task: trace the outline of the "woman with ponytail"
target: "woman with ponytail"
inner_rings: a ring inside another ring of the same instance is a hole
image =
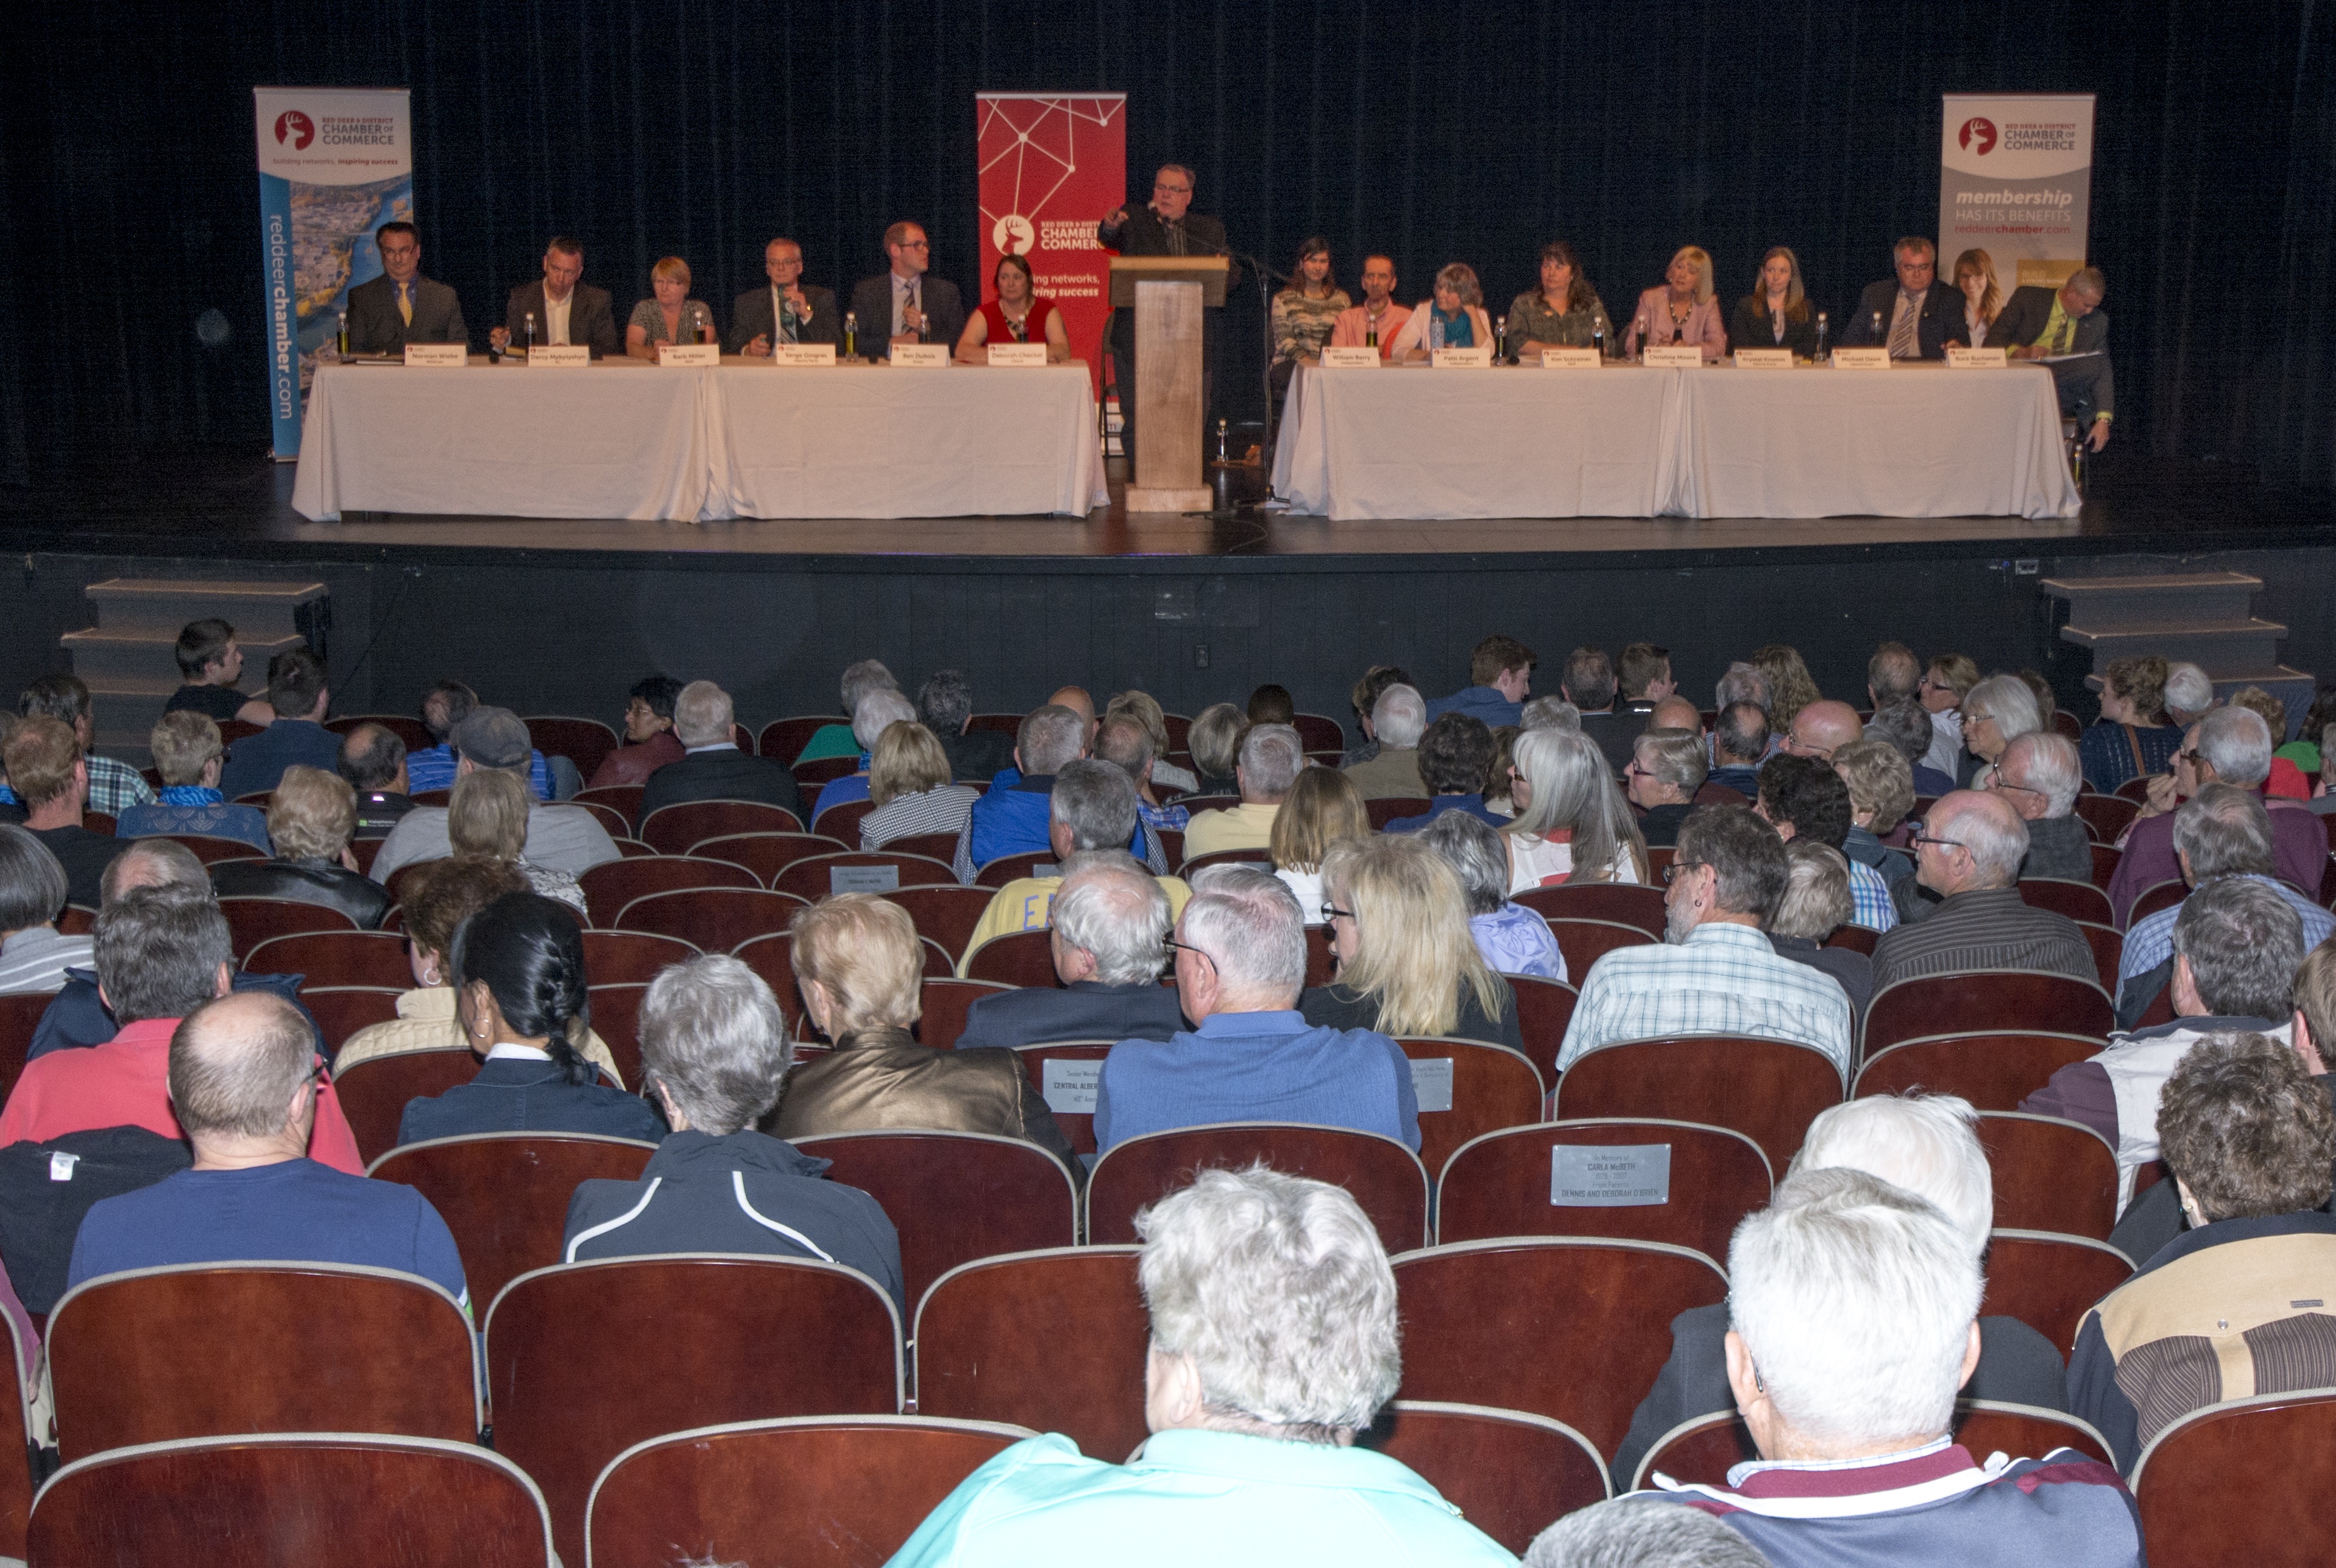
[[[589,1036],[589,1002],[580,927],[568,907],[532,892],[511,892],[498,899],[462,922],[447,953],[458,1020],[469,1047],[486,1059],[473,1081],[436,1096],[410,1101],[400,1122],[399,1144],[440,1137],[521,1131],[589,1134],[658,1141],[667,1130],[663,1119],[641,1098],[598,1080],[596,1070],[579,1047]]]

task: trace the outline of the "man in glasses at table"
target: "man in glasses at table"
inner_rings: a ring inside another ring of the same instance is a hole
[[[965,326],[966,314],[955,284],[930,275],[931,247],[927,232],[917,223],[904,220],[892,224],[884,233],[882,248],[891,264],[886,273],[860,281],[852,297],[857,355],[873,361],[886,358],[892,345],[923,343],[953,348]]]

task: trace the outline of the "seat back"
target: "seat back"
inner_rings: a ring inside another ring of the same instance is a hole
[[[2099,1041],[2078,1036],[2035,1032],[1999,1032],[1948,1035],[1901,1042],[1867,1057],[1856,1077],[1852,1097],[1903,1094],[1914,1089],[1960,1096],[1982,1111],[2014,1111],[2024,1098],[2042,1088],[2059,1068],[2088,1059],[2102,1048]]]
[[[329,1432],[198,1438],[108,1451],[68,1464],[44,1486],[32,1514],[28,1556],[45,1564],[235,1564],[241,1568],[414,1568],[415,1564],[462,1563],[468,1568],[555,1568],[542,1495],[519,1466],[472,1442]]]
[[[1436,1239],[1442,1244],[1505,1236],[1589,1236],[1660,1242],[1693,1249],[1716,1261],[1724,1261],[1736,1222],[1768,1202],[1774,1178],[1767,1158],[1749,1137],[1728,1129],[1659,1120],[1612,1119],[1553,1123],[1490,1133],[1466,1144],[1442,1168],[1437,1188]]]
[[[1034,875],[1038,865],[1054,863],[1057,858],[1051,850],[1014,853],[998,857],[982,864],[978,871],[975,885],[994,889],[1001,888],[1010,881]]]
[[[2133,1262],[2105,1242],[2074,1235],[1999,1228],[1992,1232],[1986,1261],[1987,1281],[1981,1313],[2013,1317],[2037,1329],[2067,1357],[2088,1310],[2132,1276]]]
[[[793,769],[808,807],[815,813],[818,790],[826,784],[858,772],[858,759],[856,754],[797,762]]]
[[[1106,1245],[1049,1250],[974,1261],[948,1271],[926,1291],[913,1322],[918,1414],[1003,1422],[1071,1437],[1088,1456],[1117,1464],[1147,1437],[1144,1388],[1151,1326],[1137,1282],[1138,1247]]]
[[[2175,877],[2155,883],[2146,889],[2135,898],[2126,921],[2127,929],[2149,915],[2177,906],[2185,900],[2190,891],[2189,883]]]
[[[2103,989],[2114,998],[2118,992],[2122,954],[2123,935],[2110,925],[2081,920],[2078,924],[2092,950],[2097,976]]]
[[[2107,1241],[2117,1221],[2119,1179],[2115,1150],[2094,1130],[2073,1121],[2010,1111],[1984,1111],[1975,1130],[1989,1160],[1993,1182],[1995,1224],[2005,1229],[2050,1232]]]
[[[1999,1451],[2012,1459],[2040,1458],[2060,1448],[2070,1448],[2099,1463],[2114,1463],[2107,1440],[2091,1425],[2066,1413],[2005,1402],[1962,1399],[1956,1402],[1952,1430],[1956,1440],[1981,1463]],[[1660,1437],[1640,1460],[1635,1475],[1616,1483],[1630,1489],[1650,1489],[1658,1471],[1682,1484],[1726,1486],[1728,1472],[1736,1465],[1761,1457],[1739,1414],[1730,1410],[1689,1419]]]
[[[908,887],[881,895],[908,910],[920,934],[939,943],[953,959],[962,959],[968,941],[993,896],[991,891],[952,884]]]
[[[1564,959],[1568,976],[1574,986],[1581,987],[1598,959],[1619,948],[1653,944],[1657,940],[1637,925],[1605,920],[1564,918],[1550,920],[1550,928]]]
[[[481,1060],[466,1046],[403,1052],[370,1057],[336,1071],[333,1085],[361,1157],[371,1163],[396,1147],[397,1135],[405,1106],[415,1098],[438,1096],[475,1077]]]
[[[1532,888],[1514,894],[1512,901],[1550,919],[1578,919],[1605,921],[1634,927],[1660,941],[1664,934],[1667,916],[1664,891],[1661,887],[1611,883],[1585,883]]]
[[[1291,722],[1301,740],[1303,750],[1344,753],[1345,738],[1339,723],[1335,717],[1311,713],[1296,713]]]
[[[326,1043],[328,1056],[335,1055],[351,1036],[365,1027],[394,1020],[402,989],[381,987],[304,986],[299,993],[301,1001],[316,1019]]]
[[[584,1568],[624,1568],[670,1562],[783,1562],[793,1568],[881,1568],[968,1475],[1012,1444],[1037,1435],[1017,1426],[922,1417],[877,1416],[793,1417],[715,1426],[647,1439],[613,1459],[595,1482],[589,1503]]]
[[[2096,842],[2113,843],[2137,815],[2139,808],[2136,802],[2113,794],[2082,794],[2074,803],[2075,814],[2085,822]]]
[[[549,756],[558,755],[569,758],[588,781],[621,743],[614,728],[599,720],[564,716],[536,716],[523,718],[534,747]]]
[[[1423,1477],[1475,1525],[1513,1553],[1522,1554],[1542,1530],[1564,1514],[1605,1500],[1612,1495],[1605,1463],[1584,1436],[1561,1422],[1519,1411],[1465,1404],[1398,1399],[1390,1403],[1357,1443],[1394,1458]]]
[[[1555,1084],[1557,1077],[1556,1060],[1578,999],[1578,989],[1572,984],[1535,977],[1504,974],[1517,1001],[1519,1025],[1524,1053],[1542,1075],[1545,1084]]]
[[[404,938],[395,933],[341,930],[316,930],[260,940],[244,955],[240,968],[257,973],[300,974],[307,983],[321,986],[350,986],[406,989],[414,984]]]
[[[588,929],[582,934],[588,982],[592,985],[650,983],[664,968],[701,956],[698,949],[684,940],[646,931]]]
[[[677,938],[706,952],[727,952],[753,939],[786,930],[795,912],[806,906],[807,900],[754,888],[726,887],[692,889],[649,894],[633,900],[618,911],[613,923],[621,929]]]
[[[1870,958],[1877,947],[1881,933],[1870,928],[1852,923],[1836,927],[1827,937],[1822,945],[1830,948],[1841,948],[1862,953]]]
[[[2108,994],[2093,981],[2032,970],[1994,970],[1922,977],[1897,981],[1877,990],[1868,1005],[1863,1027],[1863,1055],[1869,1057],[1901,1041],[1949,1034],[2008,1031],[2044,1031],[2082,1036],[2104,1041],[2114,1026],[2114,1008]]]
[[[1501,1129],[1532,1125],[1540,1121],[1545,1083],[1531,1061],[1511,1047],[1472,1040],[1443,1037],[1397,1039],[1397,1045],[1410,1061],[1421,1135],[1420,1162],[1430,1173],[1438,1173],[1455,1152],[1472,1139]]]
[[[2130,1477],[2152,1563],[2165,1568],[2201,1568],[2209,1564],[2243,1563],[2268,1568],[2297,1568],[2323,1560],[2326,1524],[2320,1505],[2336,1475],[2336,1391],[2263,1395],[2208,1405],[2166,1426],[2146,1446]]]
[[[1211,1124],[1148,1135],[1118,1144],[1102,1156],[1091,1172],[1087,1190],[1087,1241],[1096,1243],[1134,1242],[1137,1211],[1188,1183],[1201,1168],[1239,1168],[1260,1161],[1278,1171],[1345,1187],[1373,1222],[1390,1254],[1425,1242],[1427,1234],[1428,1179],[1418,1157],[1395,1139],[1349,1129],[1260,1122]]]
[[[565,1264],[521,1274],[507,1284],[485,1315],[486,1359],[496,1447],[533,1476],[547,1498],[561,1561],[581,1563],[585,1510],[592,1483],[608,1464],[637,1442],[686,1428],[784,1416],[898,1413],[902,1397],[899,1314],[880,1286],[854,1270],[818,1261],[721,1254],[628,1258]],[[585,1324],[607,1346],[656,1346],[655,1353],[579,1356],[578,1335]]]
[[[660,856],[653,858],[619,860],[595,866],[577,879],[598,924],[614,929],[617,914],[633,901],[655,893],[697,888],[762,888],[762,882],[753,871],[731,862],[689,856]]]
[[[750,968],[770,986],[791,1034],[801,1038],[806,1026],[803,1002],[792,967],[792,935],[784,931],[749,940],[738,946],[732,954]]]
[[[368,1177],[414,1187],[437,1210],[454,1237],[472,1300],[492,1302],[505,1284],[521,1273],[559,1263],[569,1204],[579,1182],[595,1179],[637,1181],[656,1146],[645,1142],[585,1135],[523,1132],[432,1139],[398,1147],[368,1164]]]
[[[1508,1239],[1463,1243],[1406,1253],[1392,1259],[1403,1322],[1403,1398],[1500,1406],[1543,1415],[1574,1427],[1601,1454],[1613,1452],[1626,1434],[1633,1412],[1670,1353],[1669,1321],[1682,1310],[1723,1300],[1728,1284],[1718,1267],[1698,1251],[1650,1242],[1558,1239]]]
[[[891,868],[899,886],[957,886],[955,876],[948,862],[889,850],[868,851],[852,850],[795,860],[769,880],[772,890],[815,902],[836,891],[837,872],[861,868]]]
[[[819,730],[832,725],[849,725],[849,716],[811,715],[784,717],[766,723],[755,739],[756,755],[772,758],[792,766]]]
[[[1378,797],[1365,800],[1367,814],[1374,832],[1383,832],[1391,822],[1426,814],[1432,808],[1432,801],[1426,797]]]
[[[792,863],[814,856],[848,852],[852,846],[826,835],[802,832],[754,832],[699,840],[691,849],[695,857],[724,860],[745,867],[758,879],[759,884],[767,887]]]
[[[0,1454],[0,1555],[22,1560],[25,1554],[26,1524],[35,1492],[30,1466],[20,1466]],[[5,1323],[5,1335],[0,1337],[0,1353],[8,1357],[5,1377],[9,1407],[14,1412],[15,1427],[12,1446],[28,1446],[34,1440],[24,1371],[28,1350],[15,1314],[0,1313],[0,1323]]]
[[[895,852],[920,855],[949,865],[952,861],[959,834],[954,831],[900,836],[889,840],[883,847]]]
[[[1010,986],[993,982],[930,976],[921,982],[921,1015],[914,1031],[920,1042],[934,1048],[952,1048],[967,1027],[970,1007],[983,997],[1016,989]]]
[[[2022,878],[2016,885],[2023,901],[2029,906],[2063,914],[2071,920],[2107,924],[2111,918],[2111,908],[2106,891],[2088,881],[2078,882],[2056,878]]]
[[[1259,866],[1270,871],[1273,868],[1270,852],[1261,847],[1222,850],[1182,860],[1179,874],[1185,877],[1212,866],[1222,864],[1236,864]],[[1311,916],[1315,911],[1306,911]]]
[[[1329,985],[1335,975],[1336,960],[1330,950],[1329,933],[1326,926],[1316,924],[1305,927],[1307,955],[1306,985],[1309,988]]]
[[[173,1265],[98,1277],[66,1292],[51,1314],[45,1343],[60,1451],[68,1462],[107,1449],[191,1437],[285,1431],[368,1431],[471,1442],[479,1435],[480,1404],[469,1320],[453,1298],[428,1280],[384,1269],[301,1263]]]
[[[573,805],[593,817],[613,840],[627,836],[631,825],[631,819],[616,806],[600,802],[572,799],[563,803]]]
[[[2114,878],[2121,858],[2121,851],[2112,844],[2096,843],[2091,845],[2092,863],[2092,880],[2097,886],[2106,890]]]
[[[674,855],[696,852],[693,847],[707,839],[752,833],[803,833],[805,824],[791,811],[768,803],[738,799],[714,799],[676,803],[654,810],[641,822],[638,836],[662,854]]]
[[[1057,1124],[1076,1153],[1088,1156],[1098,1152],[1093,1126],[1099,1065],[1108,1057],[1112,1041],[1074,1041],[1017,1047],[1027,1077],[1046,1099]]]
[[[43,1015],[55,999],[55,993],[41,992],[0,993],[0,1101],[12,1091],[27,1061],[30,1045]]]
[[[370,724],[388,729],[398,736],[410,752],[427,750],[438,744],[426,728],[417,718],[404,715],[369,714],[343,716],[325,721],[323,727],[335,734],[345,736],[359,726]],[[255,727],[247,729],[246,733],[258,733]],[[229,743],[238,736],[224,736]]]
[[[892,1221],[899,1234],[906,1300],[914,1303],[932,1282],[950,1269],[976,1258],[1073,1245],[1077,1240],[1077,1193],[1068,1170],[1047,1151],[1022,1140],[974,1133],[935,1131],[883,1131],[838,1134],[793,1140],[798,1149],[834,1162],[826,1179],[869,1193]]]
[[[858,800],[824,803],[814,814],[811,826],[813,831],[857,845],[860,841],[860,823],[874,808],[873,801],[864,796]]]
[[[1586,1052],[1565,1072],[1558,1086],[1553,1115],[1560,1120],[1609,1117],[1657,1118],[1724,1127],[1745,1134],[1759,1144],[1775,1172],[1786,1169],[1815,1116],[1844,1098],[1841,1074],[1828,1056],[1810,1047],[1744,1036],[1685,1036],[1621,1043]]]
[[[209,835],[187,833],[164,835],[190,851],[205,866],[234,861],[268,859],[267,852],[243,840]]]
[[[639,1028],[639,1013],[648,987],[645,984],[593,985],[589,988],[589,1026],[609,1050],[624,1088],[636,1094],[643,1092]]]
[[[626,823],[625,833],[629,836],[632,824],[638,821],[641,803],[645,794],[645,786],[641,784],[612,784],[581,789],[573,799],[573,803],[584,803],[603,806],[617,812]]]
[[[967,978],[1017,987],[1055,988],[1059,982],[1054,965],[1050,930],[1043,928],[1003,934],[985,940],[967,956],[964,966]]]

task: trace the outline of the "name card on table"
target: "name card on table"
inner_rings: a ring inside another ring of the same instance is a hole
[[[589,367],[590,350],[588,345],[546,346],[538,346],[526,353],[526,364],[529,368],[575,369]]]
[[[804,367],[832,368],[837,363],[837,351],[832,344],[780,344],[774,350],[774,364],[784,367]]]
[[[1451,1111],[1454,1104],[1454,1059],[1443,1058],[1414,1059],[1410,1062],[1417,1109],[1421,1114]]]
[[[1559,1144],[1552,1147],[1552,1206],[1611,1207],[1663,1205],[1669,1203],[1670,1144],[1597,1146]]]
[[[1836,369],[1855,370],[1889,370],[1892,365],[1887,347],[1857,347],[1854,348],[1835,348],[1832,354],[1833,367]]]
[[[1650,346],[1644,349],[1643,364],[1650,368],[1696,369],[1704,364],[1701,348],[1692,345],[1666,345],[1662,346]]]
[[[1043,1096],[1050,1111],[1059,1114],[1093,1114],[1097,1108],[1099,1077],[1104,1063],[1100,1060],[1045,1058],[1043,1062]]]
[[[1734,364],[1739,368],[1778,368],[1790,369],[1793,365],[1793,352],[1787,348],[1770,347],[1758,349],[1740,348],[1733,352]]]
[[[1601,367],[1601,354],[1596,347],[1548,347],[1541,351],[1540,363],[1542,368],[1563,370],[1594,370]]]
[[[1433,352],[1431,363],[1435,369],[1489,369],[1492,363],[1490,346],[1438,349]]]
[[[410,344],[404,346],[404,363],[407,367],[464,368],[468,362],[468,349],[465,344]]]
[[[717,367],[720,360],[720,346],[714,344],[674,344],[661,343],[658,346],[658,364],[664,367]]]
[[[1012,343],[1008,344],[992,344],[988,346],[988,364],[993,367],[1045,367],[1047,364],[1047,346],[1043,343]]]
[[[1320,364],[1323,368],[1377,368],[1382,362],[1379,349],[1368,346],[1326,346],[1321,352]]]
[[[830,874],[832,893],[884,893],[898,891],[900,882],[898,865],[883,865],[832,866]]]
[[[950,364],[951,351],[948,346],[933,344],[903,344],[892,346],[890,351],[890,364],[895,367],[928,369],[946,368]]]
[[[2008,351],[2001,346],[1974,348],[1959,346],[1948,346],[1945,351],[1947,366],[1951,369],[1996,369],[2008,368]]]

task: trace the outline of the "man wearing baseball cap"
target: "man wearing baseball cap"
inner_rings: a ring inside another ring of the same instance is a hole
[[[621,858],[621,853],[590,811],[574,805],[531,801],[523,856],[529,862],[579,875],[594,866]],[[456,756],[455,780],[482,770],[503,770],[525,783],[530,775],[532,746],[527,726],[506,707],[482,706],[474,709],[453,728],[447,738]],[[451,855],[447,808],[423,806],[409,811],[385,838],[369,874],[383,884],[403,865]]]

